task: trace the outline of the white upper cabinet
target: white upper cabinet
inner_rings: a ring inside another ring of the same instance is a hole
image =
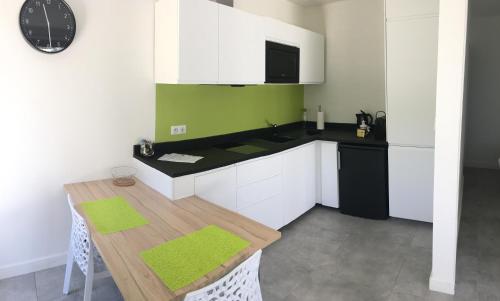
[[[270,41],[300,48],[300,73],[299,80],[300,84],[320,84],[324,82],[325,56],[325,39],[323,35],[267,17],[263,22],[264,24],[265,39]]]
[[[300,36],[300,84],[319,84],[324,82],[325,51],[325,40],[323,35],[302,29]]]
[[[218,84],[219,39],[218,35],[219,17],[219,7],[217,3],[205,0],[161,0],[156,2],[155,9],[155,78],[157,83],[204,84]]]
[[[283,44],[298,47],[300,47],[300,42],[302,29],[296,26],[291,25],[275,19],[269,18],[264,18],[263,22],[264,26],[264,30],[265,40]]]
[[[437,15],[439,12],[439,0],[386,0],[386,16],[388,19],[397,18],[401,18],[418,16],[429,15]]]
[[[300,84],[316,84],[324,82],[324,36],[277,20],[251,14],[237,9],[206,0],[157,0],[155,6],[155,83],[179,84],[264,84],[265,80],[266,49],[264,41],[268,40],[300,48]]]
[[[265,42],[263,32],[263,27],[262,18],[221,4],[219,7],[219,84],[263,84],[265,80]]]

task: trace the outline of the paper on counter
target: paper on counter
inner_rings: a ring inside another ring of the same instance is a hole
[[[182,154],[173,153],[169,154],[165,154],[157,160],[162,161],[172,162],[185,163],[195,163],[200,160],[204,158],[205,157]]]

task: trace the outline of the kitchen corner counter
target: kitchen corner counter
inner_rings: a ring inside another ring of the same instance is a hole
[[[280,143],[268,141],[265,138],[273,135],[273,129],[262,129],[206,138],[175,142],[170,142],[155,144],[155,153],[153,157],[146,158],[140,155],[138,145],[134,146],[134,158],[148,165],[173,178],[202,172],[226,166],[248,160],[281,152],[305,144],[315,141],[330,141],[342,143],[382,146],[387,146],[387,142],[375,139],[374,134],[369,134],[365,139],[356,137],[356,125],[350,124],[327,124],[325,130],[315,134],[311,123],[305,128],[301,122],[278,127],[276,131],[279,135],[293,138],[289,141]],[[158,161],[158,158],[167,153],[180,153],[205,157],[194,164]],[[229,143],[236,143],[258,147],[266,150],[250,154],[244,154],[226,150],[216,146]]]

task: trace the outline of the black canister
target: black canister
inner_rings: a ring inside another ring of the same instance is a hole
[[[379,140],[383,140],[385,141],[387,137],[386,134],[386,113],[383,111],[378,111],[375,116],[375,139]]]

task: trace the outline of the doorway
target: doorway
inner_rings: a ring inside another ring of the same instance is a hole
[[[498,35],[500,31],[500,5],[499,1],[483,0],[470,1],[468,32],[468,62],[466,104],[464,159],[464,179],[461,215],[458,239],[457,256],[456,292],[467,291],[470,298],[474,297],[480,300],[500,300],[500,246],[500,176],[499,162],[500,154],[500,119],[497,115],[500,111],[500,40]]]

